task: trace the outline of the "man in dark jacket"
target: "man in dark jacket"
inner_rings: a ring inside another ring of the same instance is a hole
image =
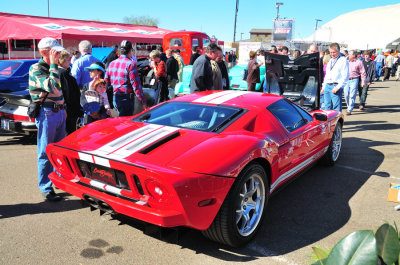
[[[371,58],[371,53],[365,50],[364,55],[364,59],[363,63],[365,70],[366,74],[365,83],[363,87],[359,86],[358,90],[360,99],[360,104],[359,109],[362,110],[365,108],[365,103],[367,96],[368,89],[371,83],[374,79],[376,74],[376,67],[375,63]]]
[[[168,85],[168,88],[173,90],[174,92],[175,86],[178,80],[178,76],[177,74],[179,69],[179,65],[178,62],[172,54],[172,50],[170,49],[169,48],[166,52],[167,61],[166,62],[166,69]]]
[[[118,45],[116,45],[115,44],[114,49],[107,57],[105,61],[106,69],[110,63],[115,60],[118,59],[118,53],[117,55]]]
[[[167,59],[167,57],[165,53],[164,54],[163,49],[160,45],[157,49],[160,53],[160,59],[166,63]]]
[[[192,54],[190,58],[190,62],[189,65],[193,65],[196,60],[200,55],[200,48],[196,46],[193,46],[192,49]]]
[[[223,90],[229,90],[230,88],[230,82],[227,67],[227,63],[223,60],[219,61],[217,61],[217,63],[221,72],[222,76],[222,82]]]
[[[60,80],[60,87],[62,91],[64,98],[64,102],[66,105],[66,111],[67,115],[66,122],[66,130],[67,134],[73,133],[76,129],[78,119],[82,113],[82,108],[80,102],[81,93],[75,78],[71,74],[70,64],[69,60],[71,55],[65,50],[60,52],[58,72]]]
[[[214,43],[212,43],[207,46],[206,50],[206,54],[204,54],[198,57],[193,65],[192,72],[190,88],[191,86],[191,93],[208,90],[213,87],[213,75],[210,60],[214,60],[218,57],[222,55],[221,49]]]

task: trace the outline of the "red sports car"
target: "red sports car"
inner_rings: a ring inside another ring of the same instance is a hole
[[[342,141],[343,116],[340,112],[316,110],[309,112],[285,98],[277,95],[243,91],[208,91],[183,96],[156,106],[133,117],[121,117],[98,121],[82,128],[59,142],[48,146],[47,155],[60,175],[54,172],[49,177],[58,188],[85,200],[102,211],[119,213],[150,223],[165,227],[185,226],[201,230],[207,238],[232,246],[239,246],[252,239],[262,223],[269,195],[319,160],[331,165],[338,159]]]

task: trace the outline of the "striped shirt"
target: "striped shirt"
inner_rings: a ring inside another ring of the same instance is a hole
[[[145,103],[145,99],[140,81],[140,78],[138,74],[136,63],[129,58],[125,55],[121,55],[119,58],[111,62],[106,72],[105,80],[107,84],[111,84],[113,88],[114,94],[125,94],[134,92],[139,100],[143,103]]]
[[[50,66],[41,58],[38,63],[32,65],[29,70],[29,91],[31,98],[33,102],[38,102],[42,100],[46,96],[47,92],[49,93],[45,101],[46,102],[54,102],[58,104],[64,104],[64,99],[60,85],[60,81],[58,72],[58,68],[56,64],[51,64]]]

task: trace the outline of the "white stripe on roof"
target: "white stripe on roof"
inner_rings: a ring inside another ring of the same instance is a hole
[[[218,93],[213,93],[209,95],[201,97],[193,101],[193,102],[198,103],[206,103],[206,102],[222,96],[228,94],[234,93],[236,91],[228,90],[227,91],[217,92]]]
[[[207,102],[207,103],[212,104],[221,104],[227,101],[232,99],[243,95],[248,93],[252,93],[249,91],[239,91],[241,92],[234,91],[234,93],[232,93],[219,97]]]

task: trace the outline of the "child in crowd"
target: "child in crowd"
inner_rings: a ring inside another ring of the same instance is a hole
[[[93,83],[85,93],[85,98],[87,102],[83,107],[87,115],[88,113],[87,121],[85,124],[101,119],[108,118],[111,114],[110,105],[107,97],[106,90],[107,86],[104,79],[96,79]]]

